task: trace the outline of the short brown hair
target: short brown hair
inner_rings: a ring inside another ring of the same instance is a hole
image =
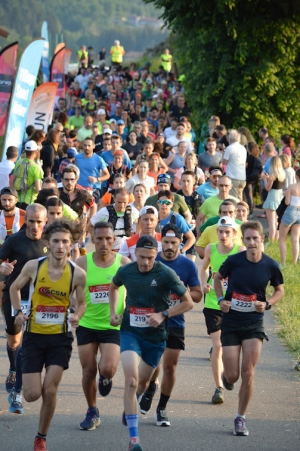
[[[264,233],[263,228],[261,223],[257,221],[247,221],[242,224],[241,225],[242,236],[244,237],[246,230],[251,229],[256,231],[261,235],[259,236],[264,236]]]
[[[163,190],[159,192],[158,191],[157,198],[158,199],[160,199],[162,197],[166,197],[172,201],[172,202],[174,201],[174,197],[173,193],[169,190]]]

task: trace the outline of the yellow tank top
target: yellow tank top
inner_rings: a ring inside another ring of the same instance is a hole
[[[112,62],[114,62],[121,63],[123,60],[123,48],[122,46],[116,47],[117,46],[112,46],[111,49],[111,56]]]
[[[41,257],[38,262],[38,266],[36,278],[30,287],[28,312],[29,319],[26,325],[26,331],[39,334],[58,334],[67,332],[72,329],[68,320],[69,315],[70,297],[72,290],[72,284],[75,265],[69,259],[59,280],[54,282],[49,278],[48,263],[48,257]]]

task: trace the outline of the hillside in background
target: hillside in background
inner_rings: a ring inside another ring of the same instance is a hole
[[[0,38],[0,45],[3,47],[14,40],[18,40],[20,47],[24,48],[30,40],[40,36],[42,22],[47,19],[49,33],[50,49],[52,54],[57,42],[65,42],[67,47],[73,50],[72,60],[75,60],[75,53],[81,45],[92,46],[97,53],[103,45],[108,51],[115,39],[119,39],[127,52],[143,52],[146,48],[153,47],[165,39],[168,34],[167,30],[161,30],[162,22],[158,19],[160,12],[151,5],[144,4],[142,0],[132,0],[128,3],[121,0],[90,0],[86,1],[78,0],[52,0],[51,2],[43,0],[11,0],[0,6],[0,25],[6,28],[11,33],[7,39]]]

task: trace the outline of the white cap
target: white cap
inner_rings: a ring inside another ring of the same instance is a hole
[[[148,205],[150,206],[146,206],[142,207],[140,211],[139,212],[139,217],[140,217],[145,214],[154,214],[158,219],[158,212],[156,208],[152,206]]]
[[[152,84],[153,82],[151,78],[147,78],[146,80],[146,84]]]
[[[106,114],[105,110],[103,109],[99,109],[97,112],[98,115],[102,115]]]
[[[234,219],[229,216],[224,216],[220,218],[217,224],[217,228],[220,227],[224,226],[225,227],[230,227],[234,229],[235,230],[237,230],[236,223]]]
[[[112,130],[110,128],[106,128],[103,130],[103,134],[108,134],[112,135]]]
[[[34,140],[32,140],[28,141],[25,145],[25,150],[28,151],[34,151],[39,150],[39,146],[37,144]]]

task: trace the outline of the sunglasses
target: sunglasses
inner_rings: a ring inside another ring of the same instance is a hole
[[[173,202],[169,200],[160,200],[160,198],[157,202],[161,205],[165,205],[169,206],[172,205]]]

